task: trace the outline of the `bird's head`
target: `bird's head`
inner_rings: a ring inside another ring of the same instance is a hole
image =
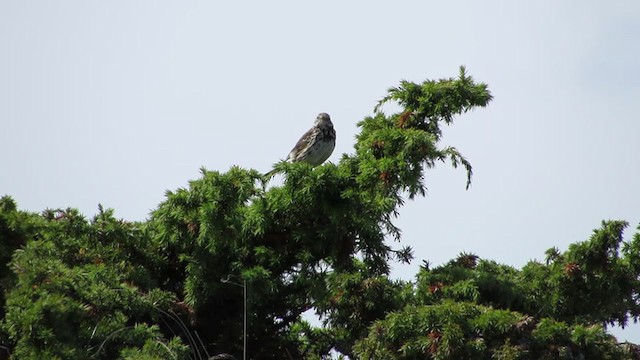
[[[318,114],[318,115],[315,121],[315,126],[322,128],[334,127],[328,114],[323,112],[323,113]]]

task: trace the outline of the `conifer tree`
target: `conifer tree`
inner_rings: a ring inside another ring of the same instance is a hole
[[[473,167],[455,147],[441,147],[442,127],[451,124],[456,116],[488,104],[492,98],[485,84],[476,82],[461,68],[458,77],[417,83],[405,81],[390,89],[371,115],[361,120],[353,154],[344,154],[337,163],[312,167],[303,163],[277,163],[274,169],[284,175],[284,184],[269,187],[259,171],[234,167],[225,172],[205,170],[185,187],[170,192],[146,222],[132,222],[116,219],[113,210],[101,208],[90,221],[73,209],[46,210],[40,214],[19,211],[11,198],[0,199],[0,284],[1,290],[0,359],[199,359],[242,358],[246,346],[248,359],[326,359],[332,349],[353,359],[540,359],[599,359],[640,358],[634,344],[620,344],[603,330],[606,324],[624,324],[639,317],[640,234],[625,243],[621,234],[627,223],[619,221],[605,222],[588,241],[572,245],[567,251],[549,250],[545,263],[531,262],[520,270],[464,253],[447,264],[431,270],[426,262],[413,283],[388,278],[390,261],[412,261],[411,248],[397,246],[401,233],[393,222],[405,200],[425,195],[425,171],[443,161],[464,168],[469,186]],[[324,327],[313,327],[300,316],[310,308],[323,318]],[[389,100],[398,103],[402,110],[389,116],[380,110]]]

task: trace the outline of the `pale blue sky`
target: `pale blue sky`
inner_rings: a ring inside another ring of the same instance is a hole
[[[532,1],[528,2],[468,1],[432,2],[421,1],[229,2],[203,1],[30,1],[4,0],[0,2],[0,141],[4,155],[0,159],[0,194],[12,195],[22,209],[35,211],[60,207],[77,207],[89,217],[96,213],[98,203],[116,209],[116,216],[141,221],[163,200],[165,190],[178,188],[199,175],[200,166],[225,172],[233,164],[265,171],[285,155],[321,110],[331,115],[339,137],[331,162],[352,150],[357,121],[370,114],[375,103],[402,78],[413,81],[454,76],[462,64],[476,80],[487,82],[495,98],[489,107],[466,114],[445,130],[443,143],[457,146],[473,163],[475,175],[471,190],[464,191],[465,174],[446,165],[427,173],[429,196],[406,204],[398,222],[404,233],[404,243],[415,247],[415,264],[394,267],[393,275],[411,280],[423,258],[440,265],[464,251],[518,267],[533,259],[543,259],[545,249],[587,239],[604,218],[630,221],[629,238],[640,221],[640,140],[640,69],[640,1]],[[615,334],[640,343],[639,326]]]

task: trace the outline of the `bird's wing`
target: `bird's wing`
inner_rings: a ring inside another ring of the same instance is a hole
[[[287,158],[287,161],[295,161],[299,154],[301,153],[313,143],[317,135],[317,130],[314,126],[304,134],[302,136],[290,152]]]

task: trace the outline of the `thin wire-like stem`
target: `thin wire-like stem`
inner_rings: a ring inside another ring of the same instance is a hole
[[[246,360],[247,352],[247,291],[246,280],[247,279],[243,280],[244,304],[244,309],[243,322],[244,320],[243,329],[243,360]]]
[[[221,279],[221,283],[229,283],[243,288],[243,304],[244,308],[243,321],[243,360],[247,360],[247,293],[248,289],[247,288],[246,279],[243,279],[243,283],[241,284],[231,281],[230,280],[232,275],[228,275],[226,279]]]

